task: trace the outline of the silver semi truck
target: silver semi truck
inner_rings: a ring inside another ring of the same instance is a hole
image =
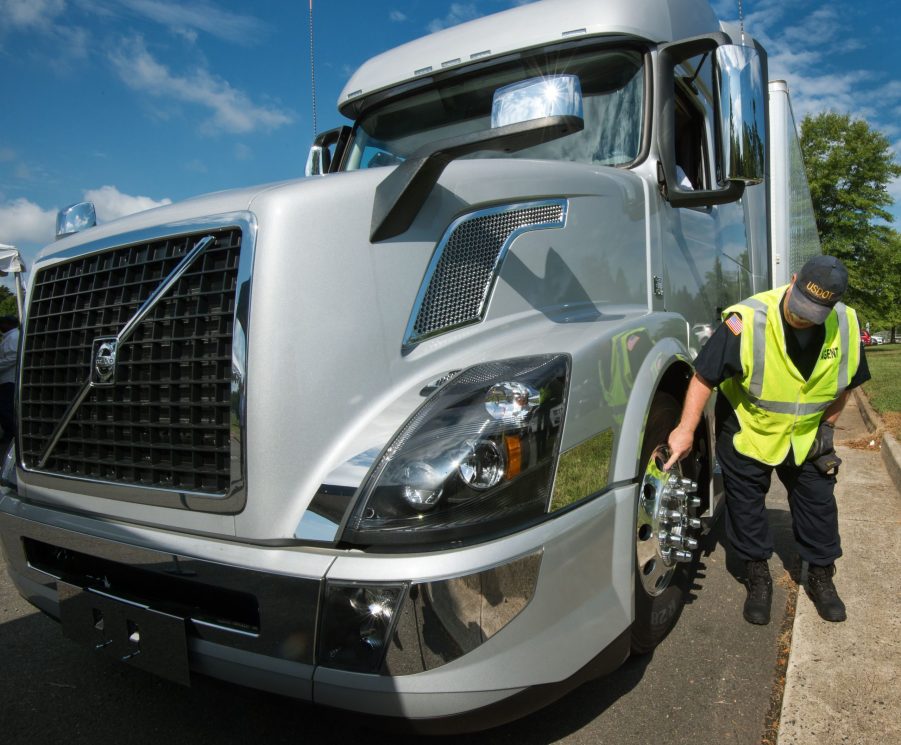
[[[451,28],[382,54],[360,67],[340,96],[339,109],[353,123],[317,137],[303,179],[205,196],[97,226],[85,203],[60,213],[57,240],[35,262],[28,292],[18,385],[16,446],[6,456],[0,500],[0,533],[10,576],[25,599],[60,621],[65,635],[140,668],[186,684],[195,672],[358,713],[406,719],[418,728],[479,728],[510,719],[658,644],[678,618],[698,542],[723,503],[712,447],[712,409],[697,432],[694,452],[674,472],[662,472],[663,445],[678,416],[694,357],[729,303],[770,285],[817,246],[785,85],[768,83],[765,51],[741,30],[722,25],[703,0],[543,0]]]

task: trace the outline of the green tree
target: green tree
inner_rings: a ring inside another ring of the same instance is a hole
[[[894,220],[888,209],[894,202],[887,189],[890,182],[901,175],[901,165],[896,163],[889,139],[862,119],[852,119],[850,115],[828,112],[805,117],[801,124],[801,147],[823,252],[840,258],[848,268],[850,280],[848,300],[858,311],[862,319],[877,325],[898,325],[896,308],[901,301],[901,274],[898,270],[901,241],[897,232],[885,224]]]
[[[0,284],[0,316],[18,316],[18,310],[15,295],[6,287]]]
[[[888,184],[901,174],[901,165],[896,163],[888,138],[861,119],[852,120],[850,115],[827,112],[814,117],[806,116],[801,125],[801,146],[819,231],[824,248],[833,255],[833,248],[844,251],[852,250],[849,246],[871,231],[877,218],[891,223],[892,215],[886,210],[894,202],[887,190]]]
[[[901,326],[901,233],[884,225],[876,226],[867,240],[867,260],[856,268],[857,286],[856,294],[864,301],[858,304],[863,310],[863,320],[870,322],[873,331],[887,328],[891,329],[891,341],[896,341],[896,327]]]

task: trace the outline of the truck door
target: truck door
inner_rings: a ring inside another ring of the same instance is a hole
[[[717,237],[720,206],[688,207],[666,206],[668,225],[664,227],[664,246],[665,310],[682,314],[689,322],[689,346],[696,353],[710,335],[717,320],[718,293],[723,271]],[[714,188],[715,179],[714,158],[714,116],[711,54],[703,54],[685,61],[676,69],[674,97],[674,131],[676,178],[683,189],[697,190]]]

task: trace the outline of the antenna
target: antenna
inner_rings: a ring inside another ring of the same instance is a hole
[[[318,135],[317,121],[316,94],[316,85],[314,55],[314,34],[313,11],[313,0],[309,1],[309,28],[310,50],[311,85],[312,107],[313,139]]]
[[[738,0],[738,8],[740,28],[742,46],[745,42],[744,18],[743,13],[743,5],[742,0]],[[311,1],[311,9],[312,7],[312,0]]]

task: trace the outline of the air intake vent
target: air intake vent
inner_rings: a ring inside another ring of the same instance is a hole
[[[232,481],[231,405],[232,385],[232,334],[242,233],[238,227],[141,243],[92,254],[42,269],[35,276],[24,344],[20,394],[20,449],[25,468],[83,479],[219,496],[227,494]]]
[[[566,200],[555,200],[513,205],[471,213],[455,220],[439,243],[426,274],[405,335],[404,346],[409,346],[435,335],[482,320],[495,282],[508,247],[519,234],[533,230],[564,227],[566,212]]]

